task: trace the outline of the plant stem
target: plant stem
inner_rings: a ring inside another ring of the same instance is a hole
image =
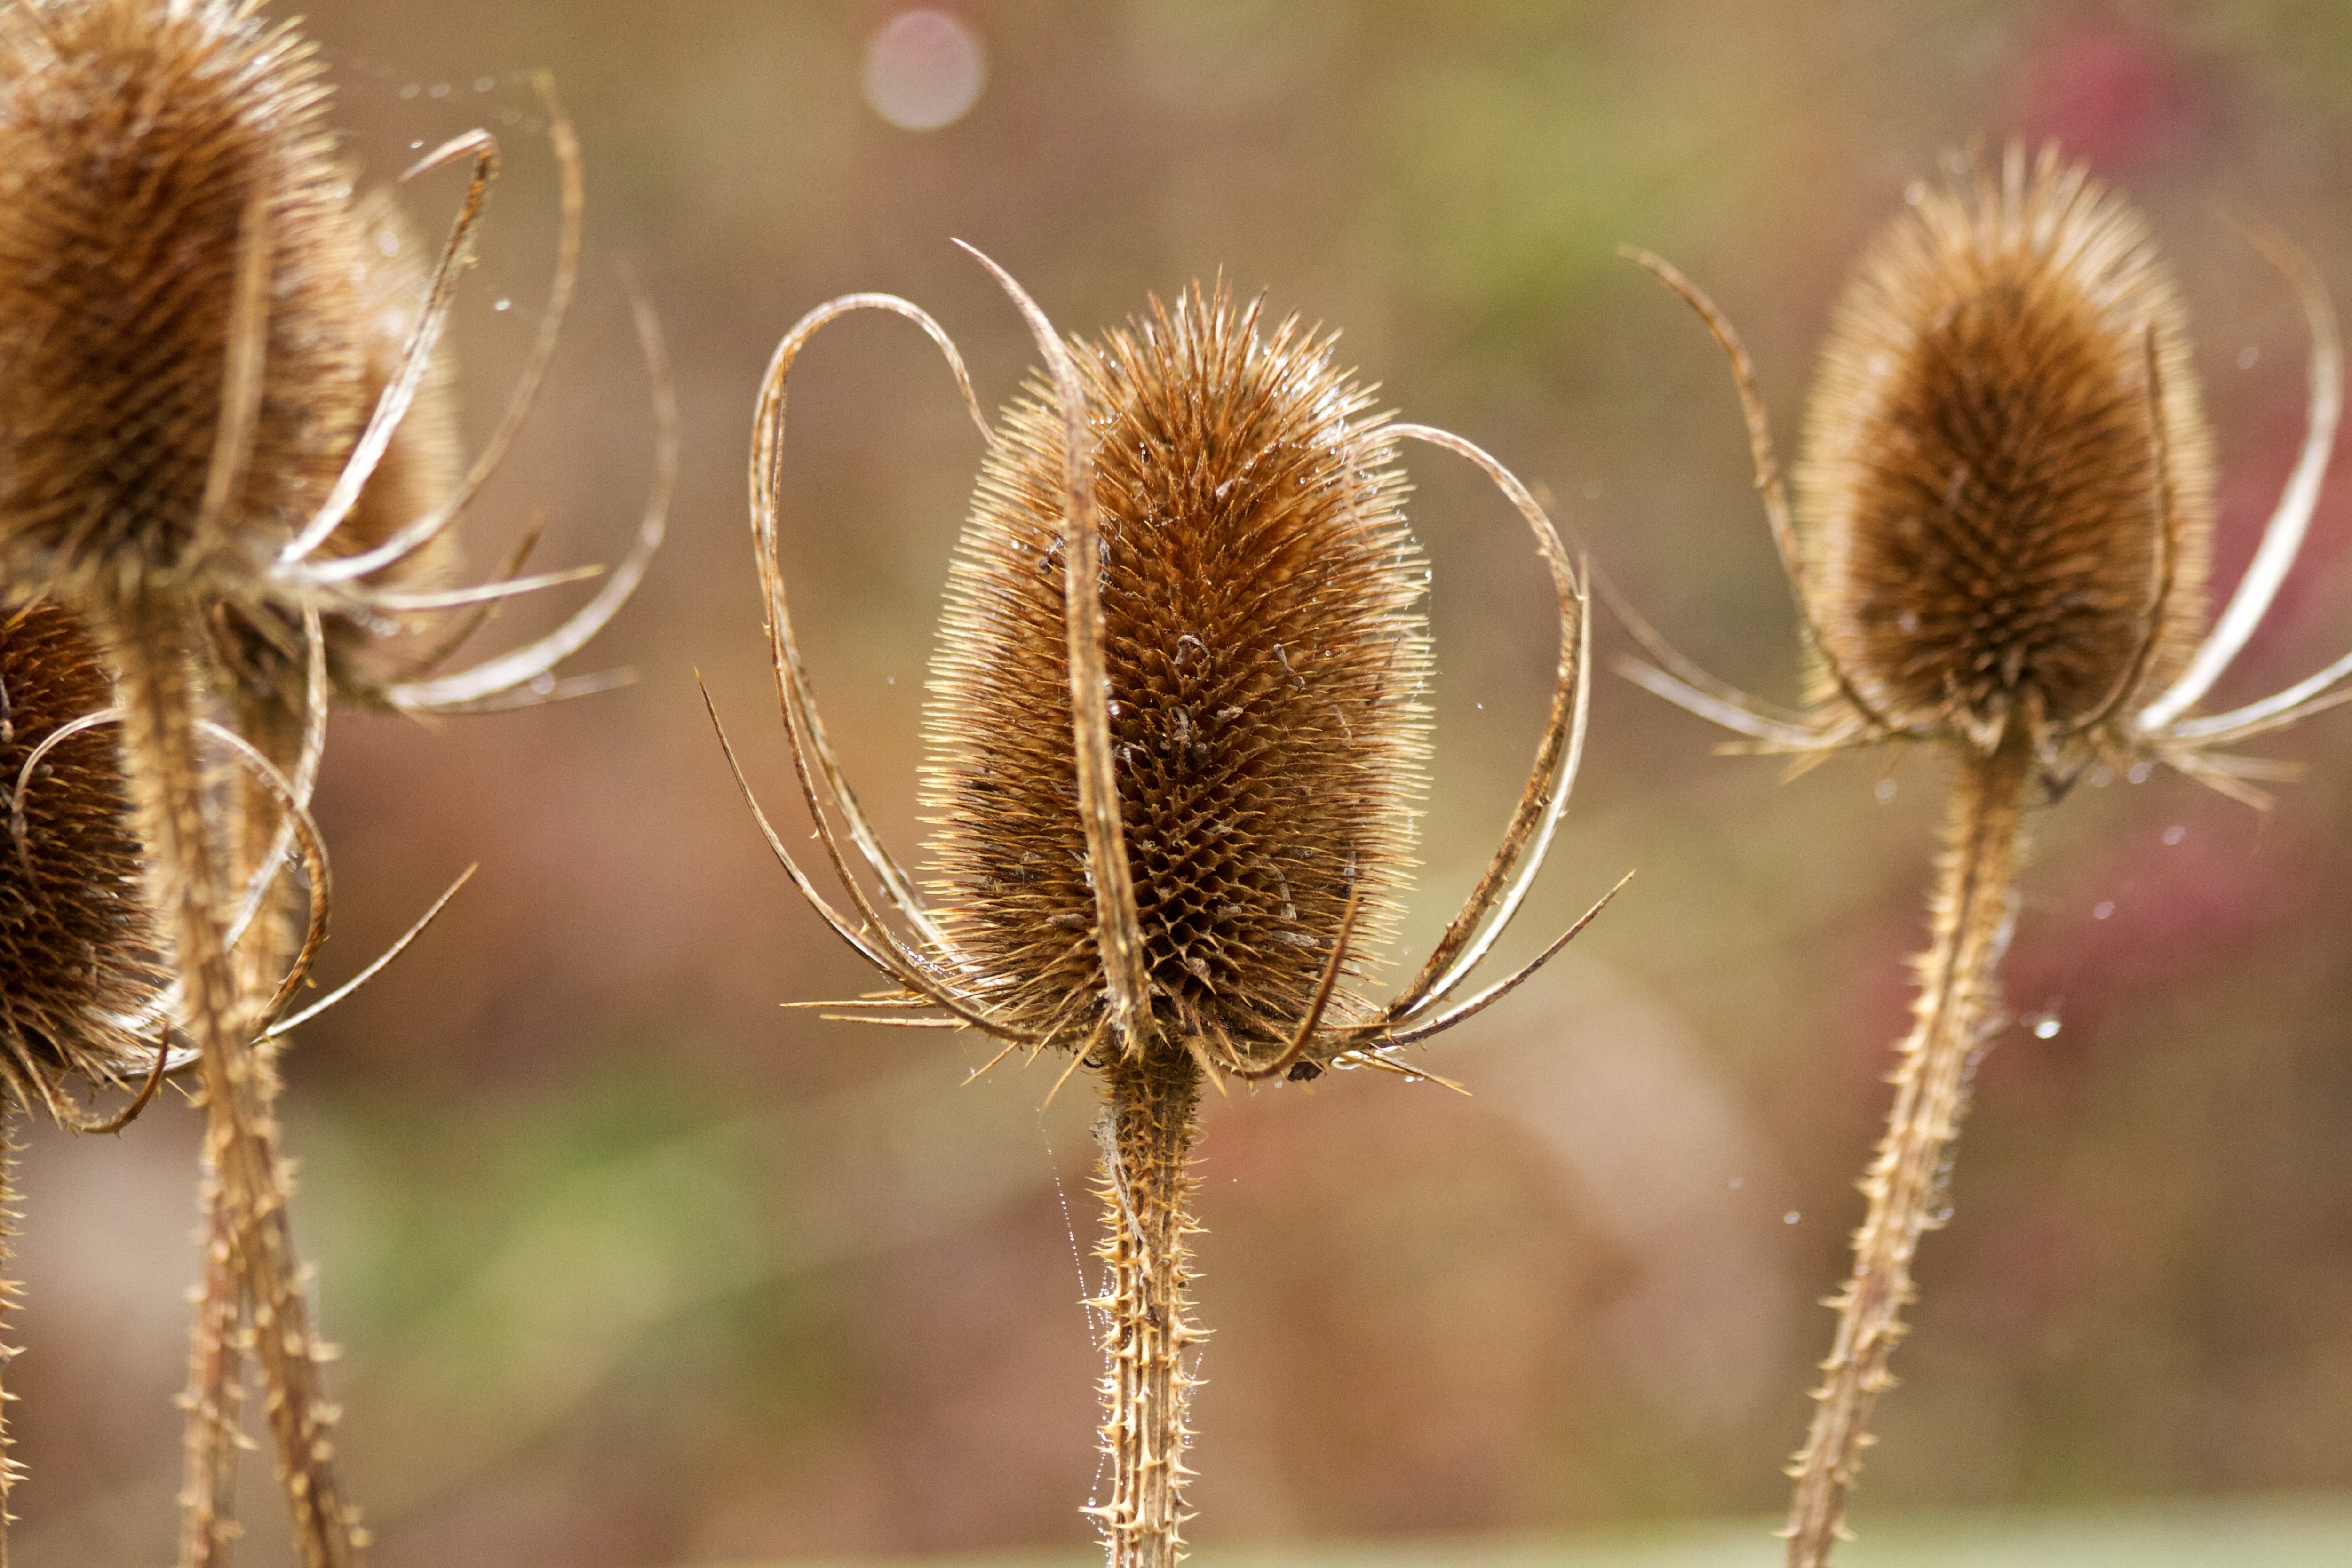
[[[1190,1054],[1171,1041],[1154,1040],[1134,1058],[1116,1053],[1105,1073],[1100,1194],[1105,1201],[1107,1234],[1097,1253],[1109,1269],[1105,1296],[1092,1304],[1105,1314],[1102,1445],[1113,1470],[1110,1499],[1095,1510],[1105,1533],[1109,1568],[1171,1568],[1182,1559],[1183,1484],[1192,1476],[1182,1461],[1192,1435],[1185,1419],[1192,1381],[1181,1363],[1185,1350],[1204,1337],[1186,1317],[1187,1237],[1192,1232],[1190,1153],[1198,1128],[1200,1070]]]
[[[268,1409],[304,1568],[352,1568],[362,1541],[337,1474],[331,1428],[339,1413],[325,1396],[316,1339],[285,1209],[292,1187],[278,1149],[275,1068],[252,1044],[258,994],[241,991],[225,938],[226,866],[208,800],[197,713],[204,698],[194,671],[205,630],[167,599],[132,596],[109,628],[119,671],[118,700],[124,712],[123,757],[140,827],[149,848],[152,897],[184,989],[181,1014],[200,1054],[206,1120],[205,1154],[215,1221],[206,1240],[222,1242],[251,1316],[255,1355],[264,1376]],[[195,1328],[188,1440],[191,1477],[203,1461],[206,1481],[184,1497],[183,1564],[220,1568],[236,1531],[212,1495],[223,1411],[207,1394],[207,1368],[235,1369],[236,1349],[220,1341],[225,1313],[208,1289]]]
[[[1941,1226],[1948,1157],[1965,1110],[1970,1069],[1997,996],[1995,972],[2007,940],[2011,888],[2021,859],[2023,805],[2034,753],[2024,725],[2013,721],[1993,754],[1965,759],[1954,784],[1931,906],[1932,946],[1916,963],[1921,980],[1913,1028],[1903,1044],[1886,1131],[1862,1186],[1870,1205],[1854,1240],[1854,1267],[1843,1291],[1830,1302],[1840,1319],[1806,1444],[1790,1468],[1796,1481],[1788,1533],[1788,1568],[1824,1568],[1842,1530],[1845,1500],[1854,1483],[1875,1398],[1893,1384],[1885,1369],[1890,1353],[1906,1331],[1901,1310],[1916,1298],[1909,1269],[1923,1232]]]
[[[19,1108],[12,1101],[0,1110],[0,1268],[9,1260],[20,1217],[15,1176],[20,1145],[16,1141]],[[15,1396],[0,1391],[0,1568],[8,1568],[8,1528],[16,1517],[7,1509],[15,1483],[23,1474],[23,1465],[6,1454],[15,1445],[15,1438],[6,1432],[5,1404]],[[16,1307],[21,1298],[21,1288],[12,1280],[0,1278],[0,1309]],[[0,1345],[0,1369],[10,1363],[22,1347]]]

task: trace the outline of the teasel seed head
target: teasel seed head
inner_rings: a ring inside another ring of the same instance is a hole
[[[2179,296],[2137,211],[2047,149],[2031,168],[2014,147],[1999,171],[1969,166],[1942,188],[1923,188],[1872,247],[1839,304],[1810,412],[1798,482],[1797,523],[1818,639],[1813,696],[1836,699],[1841,679],[1879,721],[1906,733],[1948,733],[1989,752],[2012,720],[2024,722],[2048,755],[2075,734],[2121,743],[2135,699],[2167,683],[2188,660],[2200,630],[2214,498],[2211,448]]]
[[[362,256],[346,174],[322,117],[327,90],[310,50],[288,27],[260,23],[248,4],[95,0],[36,5],[1,29],[8,91],[0,104],[0,349],[9,370],[1,385],[0,580],[71,589],[147,579],[231,599],[326,497],[366,416]],[[268,246],[262,387],[240,488],[216,542],[194,537],[225,409],[224,385],[244,242]]]
[[[101,728],[64,738],[35,762],[35,753],[65,725],[109,707],[112,683],[98,651],[70,614],[43,602],[0,616],[0,807],[8,807],[6,842],[0,845],[0,1076],[17,1102],[70,1121],[79,1119],[67,1109],[68,1077],[110,1084],[144,1072],[155,1051],[132,1032],[138,1016],[152,1013],[168,978],[158,964],[156,931],[145,896],[142,856],[110,731]]]
[[[1211,1059],[1229,1066],[1278,1053],[1311,1005],[1354,898],[1349,973],[1392,936],[1427,754],[1425,563],[1400,510],[1405,484],[1365,388],[1295,319],[1265,331],[1258,309],[1196,288],[1095,342],[1072,345],[1090,415],[1115,773],[1155,1016],[1172,1036],[1205,1042]],[[1025,1028],[1069,1028],[1074,998],[1095,1004],[1105,991],[1073,752],[1064,594],[1064,423],[1048,387],[1036,384],[1003,418],[953,565],[930,687],[925,803],[935,810],[935,916],[996,1016]],[[1342,986],[1326,1016],[1343,1026],[1370,1010]]]

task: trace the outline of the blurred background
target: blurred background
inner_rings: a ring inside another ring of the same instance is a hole
[[[579,667],[633,666],[631,688],[551,709],[443,723],[339,719],[321,794],[339,902],[325,977],[354,972],[471,861],[482,871],[415,951],[294,1045],[285,1116],[347,1416],[346,1458],[387,1567],[635,1568],[1086,1548],[1098,1357],[1087,1337],[1089,1092],[1012,1064],[965,1088],[981,1046],[781,1010],[873,984],[773,866],[726,773],[695,688],[699,669],[788,837],[797,836],[744,522],[746,437],[763,360],[804,309],[851,289],[903,292],[956,334],[992,408],[1030,362],[1020,322],[951,236],[1001,259],[1067,331],[1094,331],[1201,277],[1346,331],[1341,351],[1404,416],[1460,430],[1511,463],[1687,652],[1757,691],[1794,699],[1794,634],[1723,363],[1696,321],[1614,247],[1656,248],[1707,287],[1746,331],[1788,450],[1829,304],[1859,247],[1948,147],[2052,136],[2136,196],[2185,282],[2223,468],[2218,581],[2232,583],[2291,464],[2304,420],[2305,342],[2289,290],[2217,217],[2225,205],[2284,227],[2352,305],[2352,13],[2336,0],[2030,4],[1653,0],[1649,4],[1034,3],[790,5],[734,0],[321,0],[305,8],[366,184],[475,124],[499,132],[509,162],[456,331],[471,429],[487,432],[546,294],[555,195],[531,70],[551,69],[584,140],[590,208],[584,293],[531,427],[468,525],[485,566],[544,508],[550,566],[618,555],[650,469],[651,416],[616,268],[633,264],[670,334],[687,423],[673,535],[641,594]],[[1852,1189],[1883,1114],[1943,781],[1932,757],[1854,757],[1787,783],[1773,761],[1715,755],[1709,729],[1603,673],[1573,809],[1504,959],[1526,956],[1630,868],[1635,884],[1540,981],[1426,1052],[1467,1096],[1361,1072],[1211,1101],[1202,1152],[1196,1526],[1206,1551],[1446,1535],[1512,1538],[1777,1510],[1860,1199]],[[2093,780],[2041,817],[2006,982],[2016,1021],[1984,1064],[1953,1190],[1853,1522],[1896,1516],[2352,1489],[2352,718],[2326,717],[2262,749],[2311,767],[2265,816],[2179,779]],[[174,1097],[115,1141],[31,1135],[11,1384],[26,1561],[158,1562],[171,1550],[198,1119]],[[831,330],[801,363],[785,454],[786,561],[824,708],[862,794],[901,853],[915,852],[921,689],[942,582],[981,447],[933,352],[907,324],[868,314]],[[1438,755],[1410,945],[1423,950],[1486,858],[1518,789],[1547,700],[1552,615],[1516,517],[1464,464],[1414,451],[1415,527],[1433,559]],[[2336,485],[2295,578],[2220,695],[2239,701],[2299,679],[2352,642],[2352,488]],[[283,1510],[263,1454],[248,1474],[249,1563],[283,1561]],[[436,174],[404,195],[426,233],[446,222],[459,177]],[[481,646],[521,639],[564,607],[528,605],[496,621]]]

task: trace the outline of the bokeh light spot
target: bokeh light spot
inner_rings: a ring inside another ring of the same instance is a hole
[[[918,9],[901,13],[879,27],[866,42],[863,84],[867,102],[885,121],[905,130],[938,130],[961,118],[976,102],[987,77],[984,47],[970,26],[955,16],[938,10]]]

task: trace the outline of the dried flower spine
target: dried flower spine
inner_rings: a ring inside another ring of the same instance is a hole
[[[1788,1562],[1795,1568],[1828,1563],[1914,1288],[1909,1272],[1921,1234],[1941,1224],[1942,1194],[1973,1061],[1998,1026],[1996,971],[2008,934],[2026,808],[2037,781],[2060,788],[2091,758],[2161,760],[2235,794],[2263,766],[2208,749],[2283,726],[2329,702],[2350,660],[2277,699],[2211,719],[2180,720],[2259,617],[2307,521],[2334,429],[2341,372],[2332,314],[2308,269],[2278,241],[2260,240],[2299,287],[2314,332],[2313,416],[2303,463],[2270,528],[2268,582],[2251,573],[2213,635],[2198,646],[2213,503],[2210,452],[2177,294],[2136,213],[2047,150],[2032,166],[2012,147],[1997,172],[1965,167],[1948,189],[1923,189],[1874,248],[1841,304],[1810,418],[1801,506],[1790,515],[1745,355],[1728,324],[1697,289],[1655,258],[1641,258],[1700,311],[1731,356],[1755,446],[1759,485],[1804,617],[1814,709],[1780,711],[1706,676],[1628,611],[1628,624],[1659,663],[1629,668],[1634,679],[1773,750],[1814,754],[1898,737],[1939,743],[1957,771],[1911,1034],[1903,1043],[1887,1130],[1862,1187],[1869,1201],[1808,1440],[1795,1460]]]
[[[820,916],[902,989],[868,1020],[977,1028],[1013,1049],[1059,1047],[1102,1072],[1106,1450],[1110,1499],[1096,1508],[1113,1564],[1167,1565],[1181,1558],[1189,1346],[1200,1337],[1186,1307],[1189,1163],[1202,1079],[1310,1077],[1337,1065],[1407,1068],[1392,1053],[1493,1004],[1567,942],[1581,921],[1525,969],[1463,1002],[1451,1001],[1523,900],[1556,828],[1580,749],[1586,691],[1583,590],[1542,509],[1492,458],[1445,432],[1382,422],[1320,341],[1196,290],[1094,343],[1066,343],[1013,279],[982,258],[1030,324],[1046,374],[991,433],[991,450],[953,573],[932,685],[925,799],[937,810],[931,902],[878,841],[832,754],[800,657],[777,555],[777,492],[786,377],[812,333],[849,310],[881,309],[914,321],[938,343],[971,401],[961,363],[943,331],[916,307],[887,295],[846,296],[811,311],[776,351],[755,423],[751,508],[778,683],[803,794],[856,918],[833,910],[751,801],[772,849]],[[1418,695],[1429,656],[1418,606],[1425,574],[1398,512],[1394,444],[1410,437],[1461,453],[1492,476],[1528,521],[1559,597],[1562,641],[1553,710],[1523,796],[1488,871],[1405,991],[1376,1005],[1345,986],[1392,921],[1425,735]],[[899,936],[850,868],[853,849],[910,931]],[[908,1006],[937,1007],[944,1019],[908,1020]]]

